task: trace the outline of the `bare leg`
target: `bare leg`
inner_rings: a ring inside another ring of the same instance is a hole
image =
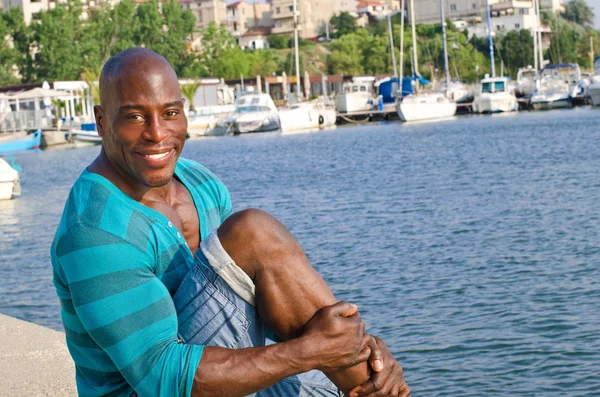
[[[300,246],[284,225],[266,213],[258,210],[245,210],[229,217],[218,230],[218,235],[223,247],[236,263],[254,282],[256,290],[257,311],[267,326],[282,340],[294,338],[301,334],[304,326],[320,308],[336,303],[336,299],[320,275],[314,270]],[[368,380],[369,372],[366,362],[345,370],[325,374],[345,393]]]

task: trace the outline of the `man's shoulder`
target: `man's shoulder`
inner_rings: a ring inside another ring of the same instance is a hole
[[[128,198],[106,179],[100,175],[85,171],[77,180],[71,189],[64,208],[62,217],[57,230],[56,238],[59,238],[75,228],[85,230],[94,230],[115,235],[127,239],[127,228],[131,226],[131,222],[142,222],[147,216],[140,212],[135,210],[134,202]]]
[[[184,158],[180,158],[178,162],[178,168],[179,176],[184,178],[188,185],[190,187],[194,189],[201,189],[207,185],[211,185],[220,189],[226,190],[225,186],[219,178],[211,171],[200,163]]]

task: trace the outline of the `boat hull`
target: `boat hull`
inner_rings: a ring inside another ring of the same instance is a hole
[[[561,109],[573,107],[570,98],[563,98],[555,100],[548,100],[532,101],[531,104],[534,109],[539,111],[542,110],[546,110]]]
[[[517,102],[515,97],[510,95],[496,95],[492,94],[490,95],[482,95],[474,99],[473,106],[473,112],[477,113],[486,114],[490,114],[507,112],[511,112],[516,110]]]
[[[593,106],[600,106],[600,83],[593,83],[588,87],[587,92],[587,94],[589,97]]]
[[[26,152],[40,148],[41,142],[42,134],[41,130],[37,130],[32,134],[31,134],[26,137],[7,141],[0,143],[0,155],[15,154]]]
[[[362,111],[372,110],[374,107],[374,99],[370,93],[366,92],[354,92],[350,93],[340,93],[336,98],[336,103],[335,105],[338,112],[345,113],[350,113]]]
[[[441,94],[432,94],[434,95],[414,96],[405,97],[402,101],[397,102],[397,109],[400,120],[407,122],[423,121],[449,118],[455,116],[457,108],[456,103],[447,99]]]

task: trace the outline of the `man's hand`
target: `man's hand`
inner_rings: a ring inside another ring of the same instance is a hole
[[[351,390],[349,394],[350,397],[360,397],[364,396],[371,397],[409,397],[410,393],[410,389],[404,380],[402,368],[392,355],[383,341],[377,337],[366,334],[364,336],[366,345],[365,350],[370,351],[370,356],[368,360],[373,372],[370,378],[366,383]]]
[[[316,312],[306,325],[300,338],[305,341],[305,353],[308,353],[310,362],[313,363],[312,368],[324,371],[328,371],[346,368],[367,360],[369,356],[369,351],[364,344],[368,341],[363,337],[365,327],[358,313],[358,306],[344,302],[339,302],[333,305],[325,307]]]

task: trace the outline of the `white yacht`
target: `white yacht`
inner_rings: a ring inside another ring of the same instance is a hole
[[[19,172],[13,168],[10,164],[0,157],[0,200],[9,200],[20,195],[21,193],[20,181],[19,176]]]
[[[249,87],[248,91],[238,97],[235,103],[235,112],[230,118],[226,119],[227,129],[232,129],[234,134],[276,131],[280,129],[280,124],[279,113],[271,97],[267,94],[255,92],[253,88]]]
[[[218,106],[204,107],[196,109],[195,111],[189,113],[187,117],[188,123],[188,133],[190,137],[200,137],[222,135],[217,127],[219,125],[219,121],[231,116],[235,111],[235,105],[220,105]]]
[[[552,64],[545,67],[540,74],[540,85],[538,89],[533,92],[531,99],[531,105],[536,110],[545,110],[572,107],[574,98],[578,95],[581,89],[579,85],[581,81],[581,72],[579,66],[575,64]]]
[[[516,96],[520,98],[525,97],[530,97],[536,88],[536,82],[538,79],[538,71],[531,66],[527,66],[529,67],[521,68],[518,70],[516,86],[515,92]]]
[[[508,78],[504,77],[491,77],[487,76],[481,81],[481,91],[475,98],[472,105],[473,112],[478,113],[494,113],[509,112],[517,110],[518,103],[514,94],[510,92]]]
[[[348,113],[372,110],[377,102],[377,97],[374,91],[375,76],[362,76],[360,77],[354,77],[352,81],[343,84],[343,91],[336,96],[335,105],[336,109],[341,113]]]
[[[456,103],[443,94],[435,92],[436,93],[416,94],[412,94],[405,97],[397,103],[397,108],[398,114],[401,120],[406,122],[419,121],[448,118],[455,116],[457,108]]]
[[[316,101],[302,102],[294,104],[287,108],[283,108],[279,109],[281,128],[281,133],[308,131],[312,131],[320,129],[331,128],[335,126],[337,115],[334,107],[321,100]]]
[[[417,89],[414,93],[402,98],[402,95],[397,96],[396,103],[396,107],[399,118],[403,121],[407,122],[432,120],[452,117],[456,114],[457,106],[456,102],[444,93],[437,92],[421,93],[420,94]],[[445,25],[443,0],[440,0],[440,8],[442,24],[442,35],[444,54],[444,67],[446,79],[445,80],[447,89],[451,86],[448,68]],[[410,0],[411,14],[411,23],[413,42],[413,58],[415,69],[418,72],[418,60],[414,14],[414,0]],[[418,83],[414,87],[418,87]]]
[[[600,106],[600,56],[595,58],[594,65],[594,75],[590,84],[587,89],[587,95],[591,102],[593,106]]]

